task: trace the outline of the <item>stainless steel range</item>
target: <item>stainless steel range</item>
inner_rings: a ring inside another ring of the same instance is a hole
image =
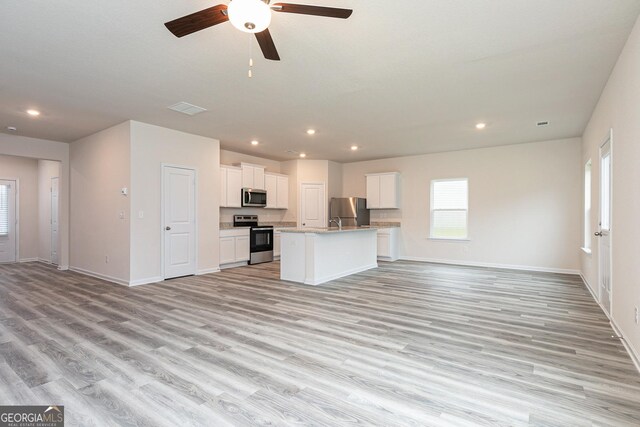
[[[255,264],[273,261],[273,226],[264,225],[259,227],[258,222],[258,215],[234,215],[234,227],[250,227],[250,257],[249,264]]]

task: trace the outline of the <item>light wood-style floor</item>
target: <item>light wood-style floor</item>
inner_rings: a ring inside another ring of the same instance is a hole
[[[382,263],[380,268],[312,288],[278,281],[278,263],[238,268],[211,275],[183,278],[130,289],[41,264],[0,265],[0,404],[64,404],[68,425],[220,426],[231,425],[398,426],[477,425],[605,425],[640,426],[640,377],[620,342],[578,276],[448,266],[409,262]]]

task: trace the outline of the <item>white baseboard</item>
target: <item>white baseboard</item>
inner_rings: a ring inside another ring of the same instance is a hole
[[[69,270],[69,266],[67,265],[58,265],[58,270],[63,271]]]
[[[406,256],[402,256],[398,259],[404,260],[435,263],[453,265],[490,268],[503,269],[518,270],[542,272],[579,275],[580,271],[576,269],[564,269],[529,266],[522,265],[502,264],[493,263],[473,262],[456,260],[416,257]]]
[[[579,274],[593,298],[598,304],[601,308],[602,310],[602,307],[599,302],[595,292],[596,292],[591,285],[584,276],[581,271]],[[606,310],[605,313],[606,315]]]
[[[246,266],[248,265],[248,261],[242,261],[240,262],[232,263],[221,265],[219,266],[220,270],[225,269],[238,267],[242,266]]]
[[[218,267],[212,267],[214,268],[202,269],[197,271],[196,275],[202,275],[220,272],[220,268]]]
[[[37,261],[43,263],[47,264],[52,265],[52,264],[51,260],[50,260],[43,258],[38,257]]]
[[[629,342],[626,338],[622,331],[611,317],[609,317],[610,322],[613,329],[617,336],[621,337],[622,343],[632,360],[637,370],[640,372],[640,355]]]
[[[128,286],[136,286],[160,282],[165,280],[160,276],[156,276],[158,277],[152,277],[134,280],[129,281]]]
[[[39,260],[37,257],[33,257],[31,258],[23,258],[19,259],[19,263],[36,262]]]
[[[68,269],[75,272],[104,280],[121,285],[125,286],[129,286],[129,282],[121,279],[106,275],[99,273],[94,272],[77,267],[70,266]]]
[[[620,327],[616,324],[614,319],[607,312],[602,306],[599,299],[596,295],[595,291],[589,284],[581,272],[580,275],[592,297],[597,304],[608,319],[616,335],[620,338],[622,343],[639,373],[640,371],[640,353],[636,351],[626,338]]]

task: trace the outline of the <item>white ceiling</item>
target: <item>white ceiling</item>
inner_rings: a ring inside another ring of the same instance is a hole
[[[255,40],[226,23],[180,39],[169,33],[162,23],[219,3],[200,0],[55,0],[3,0],[0,5],[0,127],[17,126],[18,134],[68,142],[130,119],[220,139],[224,148],[275,159],[295,158],[285,150],[308,153],[308,157],[343,162],[580,136],[640,10],[639,0],[386,0],[307,0],[291,2],[354,9],[353,15],[347,20],[274,13],[270,30],[283,61],[264,61]],[[181,100],[209,109],[192,118],[166,109]],[[254,53],[254,77],[247,78],[250,44]],[[42,110],[42,116],[34,120],[23,112],[30,107]],[[473,125],[479,121],[487,122],[487,129],[478,132]],[[309,126],[319,130],[312,138],[304,132]],[[258,148],[248,145],[253,137],[262,141]],[[539,120],[551,121],[548,127],[535,127]],[[362,147],[355,153],[348,149],[353,143]]]

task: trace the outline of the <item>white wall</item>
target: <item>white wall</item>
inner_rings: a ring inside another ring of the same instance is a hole
[[[220,154],[218,140],[185,133],[138,122],[131,121],[131,194],[131,274],[130,278],[132,285],[161,279],[161,163],[197,168],[198,205],[197,212],[199,258],[197,267],[200,273],[218,270],[219,262],[219,208],[220,178],[219,174]],[[137,218],[140,211],[144,212],[144,219]]]
[[[71,176],[71,268],[99,276],[123,284],[129,284],[130,223],[129,219],[130,205],[129,197],[120,194],[121,187],[130,187],[130,124],[126,122],[71,143],[70,150]]]
[[[327,198],[330,203],[331,198],[336,198],[343,197],[343,181],[342,164],[331,161],[328,162],[327,181],[328,183]]]
[[[640,308],[640,264],[637,259],[640,252],[640,196],[638,190],[640,179],[640,18],[636,24],[621,54],[583,135],[583,163],[592,158],[592,232],[597,231],[600,174],[599,157],[599,147],[605,141],[610,129],[613,129],[612,157],[613,179],[612,237],[612,319],[635,353],[636,357],[640,357],[640,326],[634,323],[634,307]],[[581,269],[583,276],[596,295],[598,295],[598,241],[594,238],[592,242],[592,255],[581,254]]]
[[[38,166],[37,160],[25,157],[5,156],[0,155],[0,179],[18,179],[19,195],[17,204],[19,229],[18,234],[18,260],[24,261],[37,259],[38,253]]]
[[[69,262],[69,193],[70,189],[69,184],[70,176],[69,153],[69,144],[55,141],[39,139],[0,133],[0,154],[25,157],[36,159],[42,159],[55,160],[61,162],[60,171],[60,199],[59,246],[58,250],[59,256],[59,268],[64,269],[68,268]]]
[[[397,171],[401,173],[401,210],[372,211],[372,219],[400,220],[402,224],[400,254],[406,258],[481,265],[499,265],[522,268],[569,271],[577,272],[579,265],[580,226],[575,219],[580,212],[581,176],[580,153],[580,138],[534,143],[352,163],[343,165],[343,194],[351,196],[366,197],[365,173]],[[428,239],[430,219],[430,181],[435,179],[467,177],[469,181],[469,241],[459,242],[441,241]]]
[[[60,161],[38,160],[38,224],[38,258],[43,261],[51,262],[51,183],[51,179],[60,176]]]

